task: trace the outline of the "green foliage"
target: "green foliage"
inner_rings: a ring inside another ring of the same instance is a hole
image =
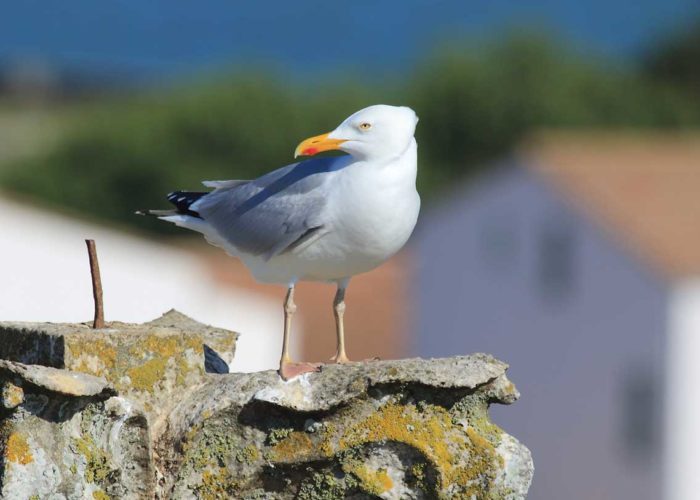
[[[420,149],[419,188],[424,196],[508,153],[512,146],[532,129],[542,127],[682,127],[700,124],[700,104],[681,89],[638,73],[613,69],[599,62],[583,60],[549,40],[522,34],[499,44],[470,50],[463,45],[447,48],[423,64],[414,74],[396,84],[372,84],[342,83],[338,80],[305,88],[281,85],[282,79],[269,74],[230,77],[170,90],[108,100],[81,111],[83,115],[64,141],[39,158],[24,161],[4,170],[0,181],[5,187],[99,217],[163,232],[174,230],[168,225],[132,214],[134,209],[165,207],[164,194],[175,189],[198,189],[201,179],[251,178],[292,161],[292,153],[299,140],[331,129],[352,112],[372,103],[407,104],[415,108],[421,120],[417,132]]]
[[[700,99],[700,19],[693,23],[687,28],[665,39],[656,47],[651,50],[644,62],[644,69],[649,76],[655,79],[687,90],[690,96],[695,99]]]

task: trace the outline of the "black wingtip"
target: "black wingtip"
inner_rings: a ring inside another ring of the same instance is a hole
[[[197,217],[201,217],[198,213],[190,208],[191,205],[204,196],[208,194],[207,192],[174,191],[167,195],[167,200],[176,207],[178,213]]]
[[[208,193],[198,192],[177,191],[167,194],[167,200],[175,206],[176,210],[162,210],[136,210],[133,214],[141,216],[148,216],[161,217],[175,215],[189,215],[195,217],[201,217],[198,213],[190,209],[190,205]]]

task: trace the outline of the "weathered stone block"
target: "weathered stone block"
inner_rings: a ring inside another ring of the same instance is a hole
[[[166,429],[156,443],[159,473],[165,479],[159,489],[161,498],[318,499],[353,498],[409,498],[524,499],[534,471],[529,450],[490,421],[487,408],[493,403],[510,404],[519,394],[505,376],[506,365],[486,355],[479,355],[433,360],[402,360],[325,366],[320,373],[310,373],[284,383],[275,372],[215,376],[183,400],[168,417]]]
[[[285,383],[274,371],[246,374],[211,374],[226,371],[235,347],[235,333],[203,326],[174,311],[143,325],[110,324],[108,329],[94,331],[86,325],[0,324],[0,357],[29,362],[36,365],[0,360],[0,497],[11,499],[228,499],[329,499],[410,498],[524,499],[534,470],[528,449],[491,422],[487,410],[491,403],[511,404],[519,395],[505,375],[507,365],[483,354],[435,360],[414,359],[324,366],[321,372],[306,374]]]
[[[114,390],[104,379],[84,374],[39,366],[28,366],[0,360],[0,383],[5,387],[13,387],[12,405],[5,403],[0,411],[0,497],[6,499],[66,499],[153,498],[155,491],[155,475],[146,416],[126,399],[116,396]]]
[[[172,310],[156,320],[143,324],[109,323],[105,329],[95,330],[86,324],[18,323],[0,323],[0,358],[22,363],[67,369],[103,377],[111,383],[120,395],[142,406],[150,417],[151,425],[157,429],[164,417],[183,392],[203,382],[205,371],[205,355],[209,361],[210,371],[223,371],[233,359],[237,333],[201,324],[176,311]]]

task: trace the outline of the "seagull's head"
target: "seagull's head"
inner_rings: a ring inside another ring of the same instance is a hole
[[[365,160],[394,158],[402,154],[412,141],[418,119],[416,113],[410,108],[402,106],[374,105],[356,112],[345,120],[334,130],[328,133],[309,138],[301,142],[296,149],[295,156],[310,156],[324,151],[335,150],[340,150],[348,153],[356,158]]]

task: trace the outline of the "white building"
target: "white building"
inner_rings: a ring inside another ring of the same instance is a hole
[[[232,368],[235,372],[277,368],[281,343],[282,309],[280,300],[250,290],[221,283],[202,257],[183,248],[165,244],[14,201],[6,197],[0,197],[0,320],[7,321],[83,322],[93,319],[93,303],[88,259],[84,239],[89,238],[96,241],[104,292],[105,317],[107,321],[141,322],[154,319],[173,307],[200,322],[241,332]]]
[[[700,136],[573,134],[547,134],[518,153],[508,165],[454,192],[444,203],[424,215],[414,241],[415,274],[412,285],[419,355],[441,356],[480,351],[491,353],[511,364],[510,376],[522,393],[522,399],[506,410],[493,409],[495,419],[532,450],[536,471],[530,497],[539,500],[615,499],[696,500],[700,497],[699,451],[700,447]]]

